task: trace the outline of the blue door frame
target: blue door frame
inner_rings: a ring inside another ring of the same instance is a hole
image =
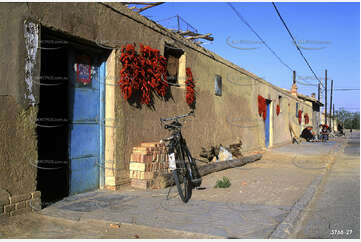
[[[267,101],[267,111],[265,123],[265,147],[267,148],[269,147],[270,131],[270,103],[271,102]]]
[[[89,54],[87,51],[78,52],[80,51],[70,50],[68,68],[70,88],[69,89],[69,140],[70,182],[69,195],[97,189],[104,185],[104,169],[101,164],[104,159],[104,125],[102,125],[104,121],[104,96],[105,62],[98,64],[97,56]],[[83,59],[78,59],[80,55]],[[83,60],[85,59],[89,60],[89,62]]]

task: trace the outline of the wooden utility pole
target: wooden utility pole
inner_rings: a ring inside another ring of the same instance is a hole
[[[330,103],[330,109],[329,113],[330,119],[330,127],[332,131],[332,115],[331,117],[332,111],[332,106],[333,92],[333,80],[331,80],[331,88]]]
[[[320,96],[321,92],[320,87],[320,83],[318,83],[318,101],[320,101]]]
[[[332,111],[332,115],[334,119],[335,117],[335,104],[331,104],[333,105]],[[337,129],[337,125],[336,127],[332,127],[335,129]],[[337,124],[339,122],[336,122],[336,126]]]
[[[327,126],[327,68],[325,71],[325,123]]]
[[[296,71],[293,71],[293,84],[297,83],[296,82]]]

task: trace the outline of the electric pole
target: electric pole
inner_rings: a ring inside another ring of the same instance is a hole
[[[296,82],[296,71],[293,71],[293,84],[297,83]]]
[[[318,101],[320,101],[320,97],[321,93],[320,88],[320,83],[318,83]]]
[[[332,131],[332,115],[331,117],[332,111],[332,106],[333,92],[333,80],[331,80],[331,88],[330,103],[330,109],[329,113],[330,119],[330,127]]]
[[[325,123],[327,126],[327,68],[325,71]]]
[[[333,116],[335,120],[335,108],[333,103]],[[336,122],[336,125],[337,125],[338,122]],[[336,127],[337,127],[338,126],[336,126]],[[335,128],[335,127],[334,126],[334,128]]]

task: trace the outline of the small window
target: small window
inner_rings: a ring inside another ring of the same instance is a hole
[[[220,96],[222,96],[222,77],[220,75],[216,75],[215,80],[215,95]]]
[[[298,106],[298,102],[296,102],[296,116],[298,119],[298,111],[299,107]]]
[[[180,57],[183,55],[184,51],[181,49],[171,46],[168,44],[166,44],[165,47],[164,51],[164,55],[167,59],[167,78],[168,82],[173,83],[178,83],[179,61]]]

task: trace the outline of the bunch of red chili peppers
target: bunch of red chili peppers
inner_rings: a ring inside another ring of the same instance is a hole
[[[309,122],[309,117],[307,113],[304,115],[305,123],[306,124],[310,123]]]
[[[167,61],[165,57],[161,56],[159,50],[153,49],[151,47],[140,44],[140,53],[138,54],[135,49],[135,45],[129,44],[127,46],[122,48],[120,60],[123,66],[120,72],[120,79],[119,83],[124,99],[128,100],[133,96],[139,96],[142,104],[152,104],[152,94],[153,90],[161,97],[165,96],[168,90],[169,86],[166,79]]]
[[[267,112],[267,108],[266,99],[259,95],[258,96],[258,109],[259,115],[263,115],[263,120],[266,120]]]
[[[190,106],[194,105],[195,101],[195,89],[194,91],[195,86],[192,73],[190,68],[186,68],[186,74],[187,78],[185,83],[186,85],[186,101],[189,106]]]
[[[298,119],[300,125],[302,121],[302,110],[299,110],[298,113]]]
[[[279,115],[280,111],[280,106],[278,103],[276,107],[276,111],[277,117]]]

